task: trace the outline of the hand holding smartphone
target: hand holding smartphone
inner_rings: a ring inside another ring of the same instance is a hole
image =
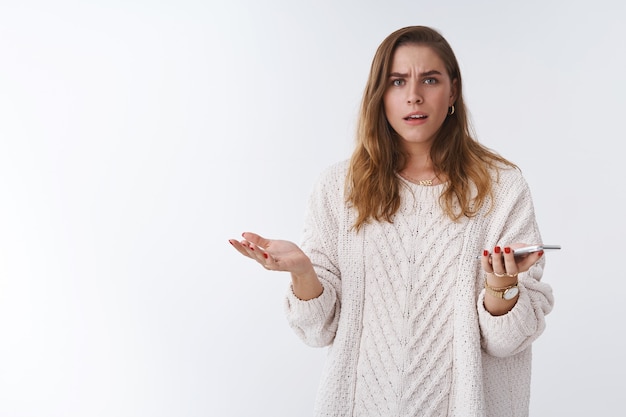
[[[531,245],[514,249],[513,248],[513,252],[515,257],[520,257],[528,255],[528,254],[540,251],[555,250],[561,249],[561,245],[541,245]],[[477,256],[478,260],[481,256]]]

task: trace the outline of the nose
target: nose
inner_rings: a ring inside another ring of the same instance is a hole
[[[423,103],[423,97],[420,91],[419,84],[419,83],[412,82],[407,90],[408,94],[407,100],[407,104],[419,104]]]

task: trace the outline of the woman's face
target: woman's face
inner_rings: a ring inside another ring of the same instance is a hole
[[[430,47],[416,44],[406,44],[398,47],[393,56],[391,69],[383,99],[385,114],[389,123],[402,140],[405,149],[417,146],[431,145],[437,132],[447,117],[448,109],[454,102],[456,98],[456,82],[451,80],[441,59]]]

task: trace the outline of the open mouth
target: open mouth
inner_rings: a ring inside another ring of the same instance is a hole
[[[404,118],[404,120],[416,120],[425,119],[429,116],[420,114],[413,114],[415,115],[410,115]]]

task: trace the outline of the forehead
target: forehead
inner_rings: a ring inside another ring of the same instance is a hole
[[[447,74],[447,70],[443,61],[435,51],[429,46],[417,44],[405,44],[397,47],[393,54],[391,62],[391,72],[406,72],[410,70],[417,70],[421,72],[437,70],[443,74]]]

